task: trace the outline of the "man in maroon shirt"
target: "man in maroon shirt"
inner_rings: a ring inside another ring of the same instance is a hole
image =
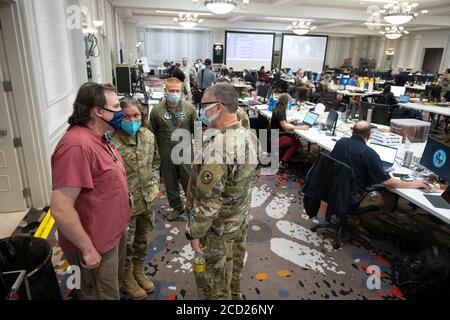
[[[115,89],[112,85],[100,85],[93,82],[82,85],[75,100],[73,113],[69,120],[70,127],[58,144],[52,156],[52,169],[53,193],[51,211],[57,225],[60,244],[70,264],[79,266],[81,271],[81,288],[77,291],[79,299],[120,299],[119,286],[122,276],[126,239],[125,234],[130,215],[130,202],[125,172],[122,158],[109,140],[109,133],[120,127],[123,116]]]

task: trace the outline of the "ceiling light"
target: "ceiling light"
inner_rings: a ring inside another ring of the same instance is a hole
[[[294,21],[291,26],[288,26],[287,29],[292,30],[295,34],[300,35],[304,35],[308,33],[312,30],[316,29],[316,27],[315,26],[311,26],[311,21],[299,20],[298,21]]]
[[[175,23],[179,24],[181,26],[186,29],[190,29],[194,28],[199,24],[200,24],[205,20],[203,19],[199,19],[197,14],[185,13],[179,13],[178,17],[173,19]]]
[[[105,21],[95,20],[94,19],[93,24],[94,26],[98,28],[99,27],[103,26],[104,22]]]
[[[231,12],[237,7],[237,1],[233,0],[207,0],[203,1],[203,3],[212,13],[221,15],[230,13]],[[243,9],[246,9],[248,5],[250,0],[242,0],[243,5]],[[195,5],[199,4],[198,3],[198,0],[192,0]]]
[[[409,32],[407,31],[402,27],[397,26],[393,25],[394,26],[385,27],[385,31],[381,31],[378,33],[385,35],[386,38],[393,40],[400,38],[402,35],[403,34],[409,34]]]
[[[385,21],[391,24],[396,25],[401,25],[409,22],[415,18],[419,14],[415,12],[419,4],[415,3],[404,2],[398,3],[391,3],[384,5],[384,10],[381,10],[380,13],[383,13]],[[426,10],[422,10],[422,13],[426,13]]]

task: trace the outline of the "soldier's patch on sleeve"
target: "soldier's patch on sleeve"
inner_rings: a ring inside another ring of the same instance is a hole
[[[214,164],[216,165],[205,165],[202,169],[197,178],[197,187],[200,192],[204,194],[211,192],[217,184],[222,178],[226,171],[221,165]]]
[[[210,171],[206,171],[201,174],[201,179],[204,184],[210,184],[213,180],[214,176],[213,175]]]

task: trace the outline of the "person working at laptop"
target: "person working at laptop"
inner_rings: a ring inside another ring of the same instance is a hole
[[[353,137],[340,139],[336,144],[330,156],[348,165],[353,168],[355,175],[357,193],[361,194],[365,192],[366,188],[376,184],[381,184],[387,187],[395,188],[424,189],[430,189],[430,187],[426,182],[419,180],[408,182],[392,177],[384,170],[380,156],[371,148],[366,143],[369,139],[371,131],[370,126],[366,121],[358,121],[353,128]],[[395,195],[385,190],[382,195],[369,194],[361,203],[360,207],[373,206],[385,210],[389,210],[393,208],[395,204]]]
[[[291,119],[287,120],[286,112],[289,104],[292,98],[289,94],[282,94],[279,98],[276,106],[273,110],[270,125],[272,130],[278,129],[280,136],[278,140],[279,145],[287,146],[289,148],[284,153],[280,162],[282,167],[284,166],[286,162],[290,159],[297,149],[301,147],[301,145],[295,137],[293,130],[308,130],[310,126],[306,125],[300,125],[298,126],[291,124],[299,121],[299,119]]]

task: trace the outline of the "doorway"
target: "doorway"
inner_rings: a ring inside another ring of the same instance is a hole
[[[0,115],[0,209],[0,213],[15,212],[26,210],[27,206],[26,197],[28,196],[24,187],[22,169],[22,161],[23,157],[20,138],[18,121],[10,76],[10,72],[15,70],[10,70],[6,50],[5,39],[0,18]],[[10,4],[6,3],[0,2],[0,13],[7,9]]]
[[[424,58],[423,61],[422,68],[422,72],[436,74],[440,71],[439,70],[442,60],[444,49],[445,48],[425,48]]]

